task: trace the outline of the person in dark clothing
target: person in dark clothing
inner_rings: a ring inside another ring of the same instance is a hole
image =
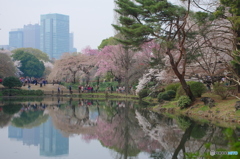
[[[60,94],[60,87],[58,87],[58,94]]]
[[[111,94],[113,91],[113,86],[111,84],[110,88]]]
[[[211,91],[211,83],[208,82],[207,85],[208,90]]]
[[[81,88],[82,88],[79,84],[78,88],[79,94],[81,92]]]

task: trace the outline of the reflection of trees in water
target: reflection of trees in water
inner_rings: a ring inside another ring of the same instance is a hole
[[[20,105],[22,104],[17,104],[9,102],[5,103],[4,102],[3,106],[0,106],[0,126],[1,128],[7,126],[10,122],[13,117],[14,114],[17,113],[18,113],[22,106]]]
[[[47,108],[48,113],[50,114],[53,120],[54,125],[59,129],[66,135],[77,134],[83,133],[84,134],[91,133],[89,134],[94,133],[95,125],[96,127],[97,121],[95,120],[91,120],[89,116],[90,112],[89,109],[91,109],[93,103],[89,100],[83,100],[73,101],[71,97],[65,106],[61,105],[61,107],[54,106],[50,107]]]
[[[197,152],[200,154],[208,153],[210,149],[214,150],[219,149],[224,149],[228,150],[228,144],[238,140],[236,140],[236,136],[240,137],[240,131],[237,129],[233,131],[233,140],[225,139],[226,137],[225,129],[211,125],[205,124],[199,124],[185,117],[176,117],[173,121],[173,119],[160,114],[149,111],[145,109],[133,109],[133,103],[128,101],[98,101],[86,100],[80,99],[77,102],[71,99],[65,104],[58,100],[57,104],[51,104],[51,106],[43,106],[43,104],[34,104],[22,105],[21,114],[17,109],[8,107],[3,111],[0,112],[0,126],[3,127],[7,125],[14,115],[13,124],[17,125],[20,127],[33,127],[42,123],[48,118],[43,115],[43,111],[51,115],[55,126],[67,135],[76,134],[83,134],[82,136],[85,141],[96,139],[100,140],[103,145],[113,150],[112,152],[113,158],[134,158],[142,151],[150,153],[152,157],[157,156],[160,158],[183,158]],[[205,145],[206,143],[210,143],[210,147],[208,149]],[[16,114],[17,112],[20,116],[16,118]]]
[[[12,125],[16,126],[17,127],[21,127],[30,128],[38,126],[47,121],[48,117],[43,115],[43,111],[39,110],[35,111],[31,111],[25,112],[27,111],[22,112],[20,116],[13,119],[12,121]]]
[[[125,107],[117,107],[113,106],[113,113],[107,113],[113,115],[106,119],[100,118],[98,121],[98,127],[97,132],[98,140],[100,140],[104,146],[109,147],[115,151],[115,153],[111,153],[115,156],[112,158],[133,158],[142,151],[150,152],[155,148],[160,146],[158,142],[155,141],[157,140],[151,140],[141,129],[135,116],[135,114],[134,109],[131,109],[133,103],[128,101],[124,101]]]
[[[223,128],[217,127],[212,125],[210,126],[206,124],[200,124],[196,123],[188,118],[184,117],[177,117],[176,120],[172,121],[165,117],[150,111],[144,112],[140,111],[136,111],[136,116],[140,125],[147,136],[154,140],[158,141],[160,145],[158,148],[160,150],[153,149],[152,157],[157,156],[164,158],[184,158],[188,154],[199,152],[200,154],[209,153],[209,149],[204,145],[207,143],[211,143],[210,147],[212,150],[221,149],[228,149],[228,142],[224,137]]]
[[[10,122],[13,116],[14,115],[5,114],[4,112],[0,112],[0,127],[2,128],[8,125]]]
[[[2,118],[1,123],[5,126],[7,126],[10,120],[12,120],[12,124],[17,127],[24,127],[31,128],[39,125],[47,120],[47,117],[42,115],[43,113],[43,111],[39,112],[32,112],[36,110],[37,109],[33,109],[32,105],[27,106],[23,104],[19,103],[7,102],[5,100],[4,105],[2,108],[2,112],[0,114],[0,118]],[[26,106],[28,109],[28,111],[25,111]],[[5,124],[5,125],[3,124],[4,122]]]
[[[145,111],[137,110],[136,111],[136,117],[138,120],[139,125],[142,127],[142,131],[151,139],[157,141],[159,145],[158,147],[152,148],[152,156],[164,156],[164,158],[170,158],[170,157],[179,143],[181,136],[184,132],[180,129],[178,127],[172,120],[173,119],[164,116],[160,114],[149,111],[143,110]]]
[[[180,154],[185,157],[187,156],[185,155],[193,154],[197,152],[201,155],[205,154],[209,154],[210,150],[224,149],[228,149],[228,142],[224,136],[224,129],[220,127],[217,127],[213,125],[201,124],[195,122],[185,117],[186,122],[187,120],[190,124],[185,130],[180,142],[174,153],[173,158],[176,158],[178,154]],[[206,144],[209,144],[209,147],[206,146]]]
[[[32,102],[40,102],[44,100],[44,97],[40,96],[41,97],[32,96],[28,97],[30,96],[22,97],[24,96],[19,97],[15,96],[17,97],[9,97],[11,98],[7,97],[3,97],[2,99],[2,103],[17,102],[27,102],[25,101]]]
[[[8,104],[4,104],[3,111],[3,112],[7,114],[12,115],[19,112],[19,111],[22,107],[22,105],[21,104],[13,103],[6,103]]]

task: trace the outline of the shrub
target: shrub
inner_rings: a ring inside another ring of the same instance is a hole
[[[21,90],[21,95],[29,95],[29,94],[28,90]]]
[[[206,92],[206,90],[207,90],[205,85],[203,83],[199,82],[192,82],[194,83],[189,83],[190,87],[190,88],[192,92],[195,97],[201,97],[202,94]]]
[[[185,95],[183,96],[181,96],[178,101],[177,106],[181,108],[182,109],[190,105],[191,103],[191,101],[189,97]]]
[[[155,86],[155,82],[149,82],[147,85],[148,88],[154,86]]]
[[[35,95],[40,96],[44,95],[44,92],[41,90],[28,90],[14,89],[6,89],[4,90],[3,90],[2,94],[5,96],[10,96],[8,95],[14,96],[21,95],[25,96],[23,95]]]
[[[177,93],[173,90],[169,90],[165,92],[172,98],[175,98],[176,94]]]
[[[35,93],[36,95],[40,96],[44,95],[44,92],[41,90],[36,90]]]
[[[213,90],[215,94],[220,96],[222,100],[226,99],[229,95],[230,97],[230,91],[231,93],[232,89],[236,89],[234,87],[230,87],[229,85],[229,87],[224,85],[224,84],[217,82],[219,83],[215,83],[213,86]]]
[[[188,86],[189,85],[193,85],[191,84],[196,83],[196,81],[187,81]]]
[[[28,95],[35,95],[35,90],[26,90],[28,91]]]
[[[155,90],[150,90],[150,89],[147,91],[148,95],[149,96],[153,98],[157,98],[157,97],[160,92],[161,91]]]
[[[6,96],[13,96],[18,95],[20,91],[17,89],[7,89],[3,90],[3,95]]]
[[[167,92],[163,92],[160,97],[164,100],[171,100],[171,98],[168,94]]]
[[[22,85],[21,81],[16,77],[11,76],[9,77],[4,78],[3,82],[3,86],[6,87],[10,88],[10,89],[14,87],[21,87]]]
[[[159,93],[157,97],[158,101],[159,102],[163,101],[162,96],[162,94],[165,92],[160,92],[162,93]]]
[[[176,91],[170,90],[168,91],[162,92],[158,94],[158,100],[159,102],[163,100],[170,100],[174,98],[175,98],[176,93],[174,92]]]
[[[190,81],[188,81],[187,84],[189,85],[192,92],[195,98],[196,97],[201,97],[202,94],[206,92],[206,88],[204,84],[200,82]],[[180,97],[184,95],[186,95],[186,94],[183,88],[182,87],[181,85],[180,87],[178,87],[176,94],[176,98],[178,99]]]
[[[181,85],[180,88],[179,86],[176,92],[176,99],[180,99],[178,98],[184,95],[186,95],[186,94],[183,88],[182,87]]]
[[[140,99],[141,99],[148,96],[148,89],[142,89],[138,94]]]
[[[165,89],[166,91],[171,90],[175,91],[176,93],[178,88],[178,87],[182,85],[179,83],[173,83],[168,85],[165,87]]]

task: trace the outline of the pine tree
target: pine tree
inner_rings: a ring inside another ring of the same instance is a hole
[[[187,61],[185,44],[187,36],[186,27],[187,22],[189,13],[190,0],[187,1],[189,7],[186,9],[180,6],[174,5],[170,3],[166,0],[137,0],[133,1],[125,0],[115,0],[119,8],[114,10],[120,15],[119,20],[119,25],[113,25],[113,27],[121,33],[125,37],[122,39],[118,39],[121,43],[130,47],[137,47],[145,42],[154,40],[158,42],[163,46],[165,46],[165,50],[166,54],[169,58],[169,61],[173,70],[175,74],[178,78],[182,86],[186,93],[193,102],[195,99],[191,91],[184,78]]]

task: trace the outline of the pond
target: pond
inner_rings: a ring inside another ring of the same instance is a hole
[[[49,158],[54,159],[143,159],[193,158],[195,157],[202,158],[209,158],[213,157],[226,158],[239,158],[238,152],[240,153],[239,143],[240,131],[238,127],[229,128],[221,127],[211,124],[197,122],[183,116],[164,115],[153,112],[137,102],[131,101],[113,101],[95,100],[75,98],[30,98],[26,99],[20,98],[5,98],[0,101],[0,131],[1,141],[0,158],[7,159],[45,159]]]

